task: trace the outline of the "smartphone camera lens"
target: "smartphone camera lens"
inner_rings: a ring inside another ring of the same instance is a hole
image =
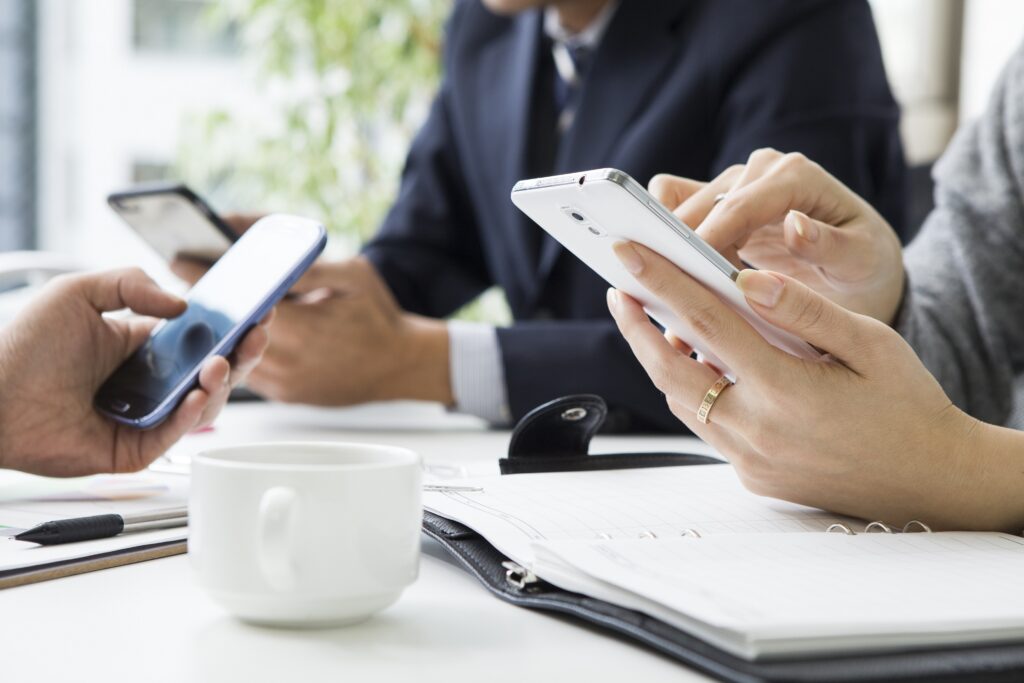
[[[570,215],[573,219],[579,222],[584,222],[585,218],[582,214],[576,211],[571,211]]]

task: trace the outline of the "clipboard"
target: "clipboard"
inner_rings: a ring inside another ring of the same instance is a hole
[[[627,639],[718,679],[740,683],[822,682],[853,683],[872,681],[966,680],[996,683],[1024,680],[1024,643],[910,649],[877,653],[811,656],[756,661],[740,658],[684,631],[645,614],[584,595],[563,590],[539,579],[506,557],[473,529],[427,511],[423,523],[423,532],[436,541],[495,596],[516,606],[539,610],[593,627],[612,636]],[[710,464],[721,462],[708,456],[674,453],[588,455],[590,438],[598,431],[607,410],[600,396],[585,395],[560,398],[535,409],[518,424],[511,439],[508,456],[500,461],[502,474]]]
[[[186,553],[187,545],[185,540],[175,540],[148,544],[120,550],[111,551],[80,558],[66,560],[19,569],[0,571],[0,590],[125,565]]]

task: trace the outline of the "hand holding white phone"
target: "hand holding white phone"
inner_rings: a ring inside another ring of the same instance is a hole
[[[769,342],[795,356],[810,359],[820,358],[820,354],[806,342],[766,322],[751,309],[734,281],[739,271],[624,172],[614,169],[599,169],[571,174],[519,181],[510,193],[513,203],[553,237],[614,287],[628,294],[642,304],[649,315],[731,379],[736,379],[731,370],[698,341],[697,335],[644,287],[621,264],[611,247],[620,240],[637,242],[661,254],[728,303]]]

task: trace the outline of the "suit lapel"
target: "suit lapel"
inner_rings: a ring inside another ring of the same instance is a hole
[[[556,160],[555,174],[614,165],[616,146],[631,122],[648,104],[662,82],[665,69],[672,64],[679,48],[678,28],[680,15],[688,9],[689,3],[639,0],[623,0],[595,54],[593,64],[584,84],[574,123],[561,142]],[[538,292],[549,276],[563,249],[556,241],[545,234],[538,272]]]
[[[489,165],[497,172],[491,173],[496,196],[500,201],[509,202],[508,195],[514,182],[526,176],[529,164],[531,114],[534,110],[535,83],[541,46],[541,12],[526,12],[515,20],[514,28],[503,42],[492,45],[481,55],[475,70],[475,94],[479,101],[470,103],[471,108],[482,114],[480,129],[484,134],[477,138],[483,152],[481,156],[485,170]],[[536,274],[540,228],[515,209],[511,223],[504,222],[492,227],[502,231],[501,238],[516,274],[515,280],[523,285],[523,291],[518,293],[527,299],[534,299],[538,285]],[[511,299],[516,293],[508,292]]]

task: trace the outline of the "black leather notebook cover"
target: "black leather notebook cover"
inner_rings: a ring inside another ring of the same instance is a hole
[[[429,512],[424,514],[423,531],[441,545],[497,597],[520,606],[565,615],[638,642],[718,679],[740,683],[773,682],[809,683],[879,681],[953,681],[1024,682],[1024,644],[1015,644],[919,650],[873,654],[831,656],[758,662],[738,658],[657,619],[539,581],[524,584],[520,570],[506,566],[509,560],[472,529]],[[517,473],[606,469],[630,467],[704,464],[720,462],[707,456],[675,453],[587,455],[590,439],[604,421],[604,401],[595,396],[571,396],[548,403],[525,416],[514,431],[508,457],[500,461],[503,474]]]

